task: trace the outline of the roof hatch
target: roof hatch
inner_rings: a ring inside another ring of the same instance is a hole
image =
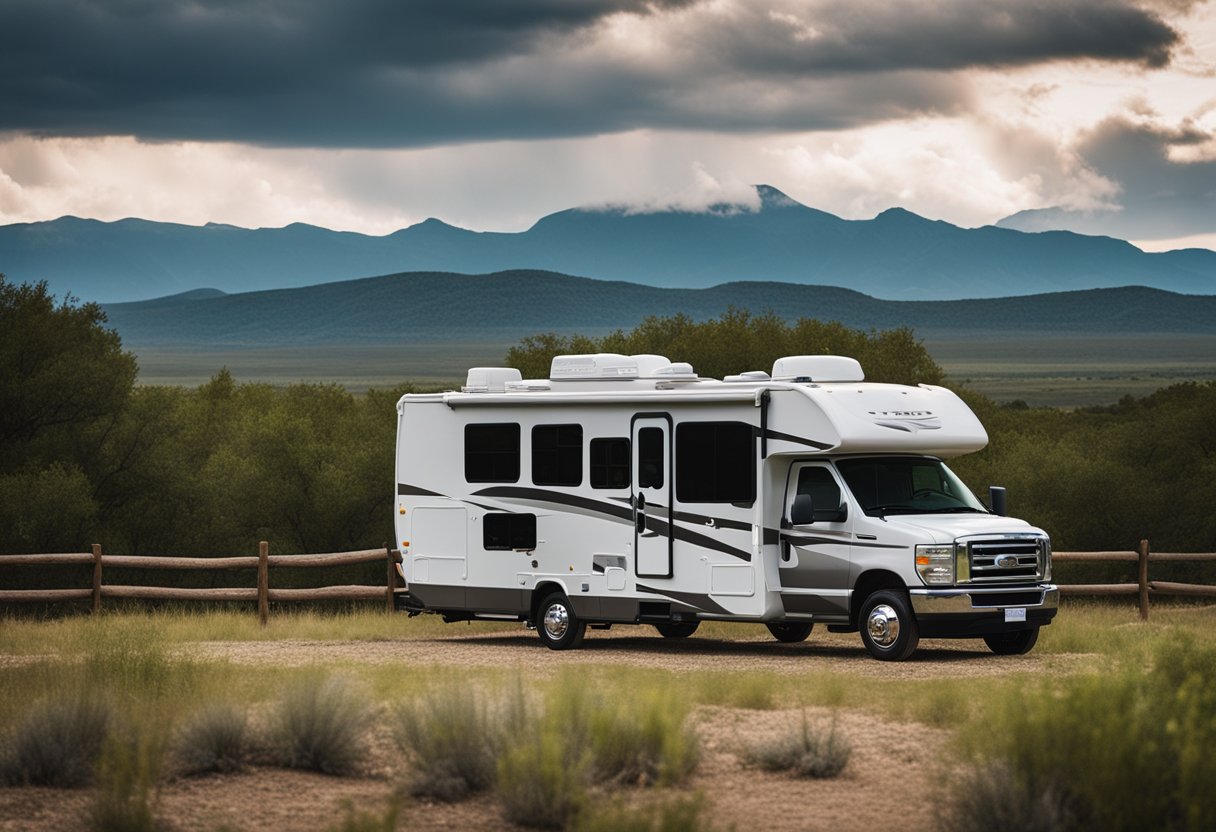
[[[772,371],[773,381],[798,382],[860,382],[864,380],[864,373],[859,362],[851,357],[827,355],[784,356],[775,361]]]

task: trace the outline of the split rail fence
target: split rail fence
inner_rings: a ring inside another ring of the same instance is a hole
[[[394,610],[394,593],[398,586],[399,553],[385,548],[326,554],[269,555],[267,542],[261,541],[258,556],[214,557],[184,557],[104,555],[100,544],[93,544],[91,553],[0,555],[0,568],[23,565],[93,565],[91,588],[0,590],[0,603],[44,602],[91,599],[93,612],[99,612],[104,598],[194,601],[257,601],[261,624],[267,624],[270,602],[349,600],[384,600],[388,612]],[[256,587],[196,588],[107,584],[102,581],[106,567],[169,570],[257,570]],[[270,588],[269,571],[272,567],[307,568],[326,568],[350,566],[381,561],[387,565],[385,585],[334,585],[311,588]]]
[[[384,600],[388,612],[394,610],[394,596],[399,584],[398,564],[402,561],[398,552],[385,548],[326,554],[268,555],[268,543],[262,541],[257,556],[219,557],[178,557],[103,555],[101,546],[94,543],[91,553],[0,555],[0,568],[21,565],[93,565],[92,588],[0,590],[0,603],[39,602],[91,599],[94,613],[100,610],[102,598],[201,601],[257,601],[261,623],[267,623],[270,601]],[[1193,562],[1216,561],[1216,553],[1151,553],[1148,540],[1142,540],[1134,551],[1053,552],[1053,563],[1084,562],[1138,562],[1138,578],[1136,583],[1059,585],[1063,596],[1138,595],[1140,617],[1147,620],[1151,596],[1216,597],[1216,586],[1149,580],[1149,562]],[[257,587],[195,588],[105,584],[102,579],[104,567],[181,570],[257,570]],[[385,585],[337,585],[303,589],[269,587],[270,567],[319,568],[355,565],[380,561],[386,564]]]
[[[1148,568],[1150,562],[1193,562],[1216,561],[1216,553],[1167,553],[1151,552],[1148,539],[1141,539],[1135,551],[1067,552],[1053,552],[1052,563],[1083,562],[1138,562],[1138,575],[1136,583],[1060,585],[1061,594],[1079,596],[1138,595],[1140,618],[1147,620],[1149,614],[1150,598],[1154,596],[1216,597],[1216,586],[1162,581],[1149,580]]]

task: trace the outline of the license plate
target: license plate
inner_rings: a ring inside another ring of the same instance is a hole
[[[1025,622],[1027,610],[1024,608],[1006,608],[1004,611],[1004,619],[1006,623],[1013,622]]]

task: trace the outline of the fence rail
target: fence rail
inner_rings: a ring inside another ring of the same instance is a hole
[[[1163,581],[1150,581],[1147,568],[1151,562],[1197,562],[1216,561],[1216,553],[1151,553],[1148,539],[1141,539],[1135,551],[1073,552],[1055,552],[1052,556],[1053,563],[1082,562],[1138,562],[1138,578],[1136,583],[1059,585],[1061,594],[1083,596],[1106,595],[1138,595],[1140,618],[1147,620],[1149,614],[1150,598],[1157,595],[1167,596],[1210,597],[1216,598],[1216,586]]]
[[[127,599],[206,601],[257,601],[261,624],[268,622],[270,601],[282,602],[343,600],[384,600],[388,611],[392,612],[398,584],[399,553],[386,548],[323,554],[269,555],[267,542],[261,541],[258,556],[209,557],[104,555],[100,544],[94,544],[91,552],[80,553],[0,555],[0,567],[31,565],[93,565],[91,588],[0,590],[0,603],[45,602],[92,599],[93,612],[99,612],[103,598]],[[109,584],[103,583],[103,574],[106,567],[118,568],[185,570],[257,570],[256,587],[191,588]],[[355,565],[383,561],[386,565],[385,585],[334,585],[302,589],[269,587],[269,569],[274,568],[326,568]]]

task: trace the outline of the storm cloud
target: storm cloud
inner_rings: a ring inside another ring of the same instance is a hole
[[[1150,69],[1168,64],[1181,36],[1153,11],[1123,0],[1074,0],[1070,2],[931,0],[861,5],[841,0],[797,2],[610,0],[521,0],[514,2],[359,0],[339,4],[322,0],[9,0],[0,6],[0,130],[51,136],[133,135],[146,140],[234,141],[270,146],[415,147],[458,142],[585,136],[639,129],[685,129],[730,132],[842,129],[923,114],[949,114],[965,110],[973,92],[954,70],[1085,60],[1124,63]]]

